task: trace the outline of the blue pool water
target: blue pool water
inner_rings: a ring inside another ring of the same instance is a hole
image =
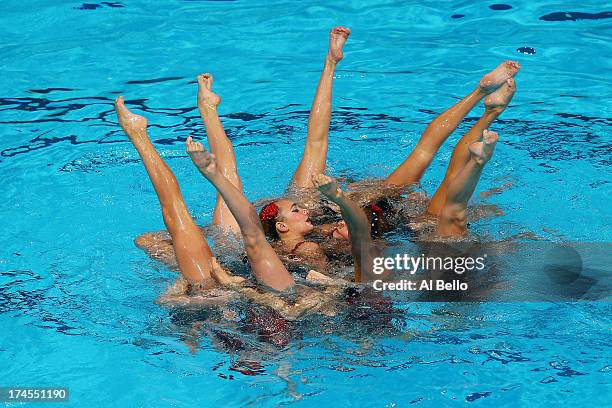
[[[246,194],[252,200],[281,194],[299,159],[305,135],[308,111],[325,51],[329,28],[339,23],[353,28],[335,82],[329,165],[332,174],[356,179],[384,176],[406,157],[429,121],[473,88],[480,76],[506,58],[521,61],[514,102],[493,127],[502,139],[479,185],[479,191],[511,182],[511,187],[485,201],[500,207],[506,215],[473,224],[475,233],[497,240],[527,231],[547,239],[587,242],[611,242],[611,100],[612,4],[598,1],[553,2],[381,1],[304,2],[280,1],[133,1],[86,3],[75,1],[8,0],[0,4],[0,174],[2,178],[0,269],[0,386],[69,386],[73,406],[378,406],[383,407],[609,405],[611,399],[610,304],[605,302],[488,304],[458,308],[444,304],[397,304],[404,312],[394,330],[375,330],[347,320],[328,331],[315,321],[304,323],[286,347],[273,347],[237,325],[221,323],[206,330],[230,333],[248,345],[237,351],[203,335],[196,355],[184,344],[185,326],[153,301],[176,276],[134,247],[132,239],[142,232],[163,229],[159,205],[140,160],[116,123],[112,102],[119,93],[149,118],[151,138],[178,178],[188,205],[200,225],[209,224],[215,196],[185,157],[183,143],[188,135],[205,136],[195,105],[196,73],[214,72],[216,90],[222,97],[221,118],[234,144]],[[483,107],[477,107],[445,145],[422,181],[431,194],[442,178],[454,142],[479,116]]]

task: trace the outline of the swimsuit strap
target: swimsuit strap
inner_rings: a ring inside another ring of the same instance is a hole
[[[294,246],[294,247],[290,252],[290,254],[294,255],[296,250],[303,244],[307,242],[306,241],[302,241],[298,243]]]

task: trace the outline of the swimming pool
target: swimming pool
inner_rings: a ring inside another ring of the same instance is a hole
[[[0,169],[3,178],[0,266],[1,386],[69,386],[71,403],[78,406],[330,406],[458,406],[472,403],[488,406],[604,405],[610,401],[610,306],[607,302],[486,304],[457,311],[445,304],[400,304],[406,315],[394,325],[411,336],[364,328],[346,321],[332,331],[316,320],[306,322],[288,346],[278,349],[232,327],[208,328],[236,334],[245,344],[242,351],[222,351],[204,335],[196,355],[184,343],[185,326],[153,301],[175,276],[132,245],[137,234],[163,228],[157,199],[138,157],[118,126],[111,101],[121,93],[149,117],[151,138],[178,178],[188,206],[200,224],[209,224],[215,195],[185,157],[183,142],[187,136],[205,137],[195,106],[196,73],[214,72],[216,89],[222,98],[221,118],[234,144],[246,195],[252,199],[281,194],[302,150],[309,110],[330,27],[340,23],[353,28],[335,83],[329,159],[330,173],[348,178],[381,177],[403,160],[430,119],[470,90],[480,76],[506,58],[521,62],[515,99],[494,127],[502,140],[479,185],[479,191],[510,182],[513,186],[486,200],[501,207],[506,215],[474,224],[475,232],[498,240],[526,231],[545,238],[584,242],[610,242],[611,145],[610,80],[611,8],[594,1],[570,4],[515,1],[509,3],[356,1],[310,3],[273,1],[258,5],[243,1],[136,1],[85,3],[69,1],[7,1],[1,6]],[[430,194],[442,178],[454,143],[477,118],[482,108],[476,108],[446,144],[422,180]]]

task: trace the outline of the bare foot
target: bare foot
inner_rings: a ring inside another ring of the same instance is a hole
[[[343,59],[343,53],[342,49],[350,34],[351,30],[348,28],[341,26],[337,26],[332,29],[330,33],[329,55],[332,59],[336,63]]]
[[[515,61],[505,61],[492,71],[489,73],[483,76],[479,83],[479,87],[484,93],[489,94],[495,91],[504,84],[507,79],[514,77],[520,68],[520,64]]]
[[[142,116],[133,113],[127,109],[123,96],[119,96],[115,101],[115,106],[117,115],[119,122],[122,128],[130,138],[139,134],[144,134],[148,123],[146,118]]]
[[[198,94],[197,99],[199,108],[202,109],[206,107],[211,109],[216,110],[217,106],[221,103],[221,99],[216,93],[212,92],[212,86],[214,78],[213,78],[212,74],[206,73],[197,76],[198,86]]]
[[[214,155],[208,152],[200,142],[195,142],[190,135],[186,141],[186,150],[193,162],[202,174],[206,177],[208,177],[216,173],[216,159]]]
[[[495,110],[501,112],[505,109],[512,99],[516,91],[516,83],[512,78],[508,78],[504,84],[497,90],[489,95],[485,98],[484,103],[486,109],[491,110]]]
[[[319,174],[317,175],[313,175],[312,180],[314,187],[319,189],[320,192],[329,198],[337,196],[341,194],[341,191],[336,181],[332,178],[323,174]]]
[[[487,163],[492,156],[499,137],[497,133],[492,131],[485,130],[483,132],[482,141],[472,143],[469,147],[469,150],[473,159],[480,165],[482,166]]]

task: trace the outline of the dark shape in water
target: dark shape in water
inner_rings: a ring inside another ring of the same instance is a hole
[[[118,2],[101,2],[101,4],[103,4],[109,7],[114,8],[122,8],[126,6]]]
[[[66,88],[47,88],[43,89],[32,89],[27,92],[45,94],[49,93],[53,91],[73,91],[76,89]]]
[[[481,393],[472,393],[466,396],[465,400],[468,402],[472,402],[476,400],[485,397],[489,397],[487,396],[491,395],[491,392],[485,392]]]
[[[101,5],[104,5],[111,8],[122,8],[126,6],[121,3],[117,2],[101,2],[101,4],[91,3],[83,3],[81,6],[77,7],[73,7],[73,9],[84,10],[93,10],[98,9],[104,7]]]
[[[126,82],[126,84],[148,84],[162,82],[176,80],[184,79],[184,77],[163,77],[161,78],[152,79],[144,80],[131,80]]]
[[[545,378],[541,380],[540,379],[540,383],[545,384],[554,383],[559,381],[552,376],[549,376]]]
[[[549,363],[550,366],[554,369],[558,371],[556,376],[567,377],[579,376],[588,375],[585,373],[579,372],[574,370],[570,367],[569,367],[565,361],[563,362],[554,361]]]
[[[517,49],[517,51],[524,54],[533,55],[537,52],[536,51],[534,48],[530,47],[521,47]]]
[[[548,275],[549,279],[555,283],[562,284],[569,284],[577,280],[580,276],[583,268],[583,264],[581,256],[575,249],[568,245],[558,245],[549,250],[545,255],[544,253],[545,261],[544,272]]]
[[[94,10],[102,7],[100,4],[84,3],[82,5],[78,7],[74,7],[74,9],[83,10]]]
[[[548,21],[563,21],[592,20],[597,20],[601,19],[612,18],[612,12],[608,11],[597,13],[571,12],[556,12],[545,15],[540,17],[539,20]]]
[[[508,10],[512,9],[512,6],[505,4],[493,4],[489,6],[490,9],[495,10]]]
[[[581,256],[576,249],[572,248],[569,244],[554,245],[554,247],[542,253],[543,259],[543,265],[542,269],[547,279],[545,285],[547,292],[561,299],[573,300],[582,299],[589,295],[591,290],[598,282],[598,280],[589,276],[583,275],[583,261]],[[593,270],[587,270],[592,274]]]
[[[245,121],[250,121],[258,119],[265,117],[265,114],[253,114],[245,112],[238,112],[236,113],[232,113],[227,115],[228,118],[235,119],[239,119]]]
[[[456,19],[462,18],[466,16],[463,14],[455,14],[451,16],[451,18]]]

